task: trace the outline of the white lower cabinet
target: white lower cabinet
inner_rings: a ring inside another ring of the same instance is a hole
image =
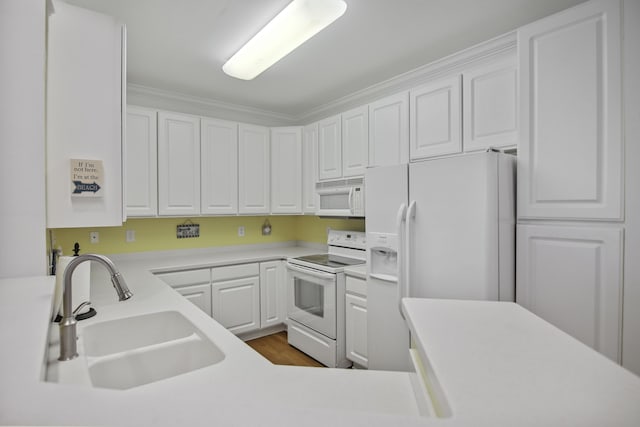
[[[517,303],[615,361],[620,361],[623,230],[616,227],[605,227],[534,225],[517,225],[517,270],[516,299]]]
[[[192,270],[157,274],[159,278],[172,287],[179,293],[201,309],[210,316],[212,315],[211,306],[211,272],[209,268],[204,269]]]
[[[345,315],[346,327],[346,358],[363,367],[368,367],[367,336],[367,311],[366,284],[365,280],[348,276],[346,278],[346,286],[345,307],[346,311]]]
[[[234,334],[239,334],[256,330],[260,328],[260,290],[259,263],[212,268],[212,317]]]
[[[284,261],[271,261],[260,263],[260,326],[263,328],[283,323],[286,316],[286,288],[286,269]]]

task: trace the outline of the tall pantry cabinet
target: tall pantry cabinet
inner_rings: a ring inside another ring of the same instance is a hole
[[[518,34],[520,94],[517,213],[517,302],[614,360],[623,363],[621,350],[624,237],[625,230],[623,140],[621,84],[622,80],[621,41],[621,4],[619,0],[603,0],[583,4],[520,28]]]

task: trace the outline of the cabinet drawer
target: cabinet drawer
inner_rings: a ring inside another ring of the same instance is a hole
[[[217,281],[227,280],[245,277],[255,276],[259,276],[259,263],[253,263],[251,264],[244,264],[213,268],[211,271],[211,277],[213,282],[219,282]]]
[[[191,270],[167,273],[156,274],[156,276],[172,287],[179,287],[183,286],[210,283],[211,279],[210,269],[205,269]]]
[[[350,276],[346,276],[346,291],[364,296],[367,296],[366,280]]]

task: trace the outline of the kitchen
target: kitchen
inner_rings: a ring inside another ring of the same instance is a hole
[[[89,250],[108,254],[134,252],[149,250],[134,245],[139,244],[157,250],[173,250],[198,248],[197,244],[192,242],[199,239],[183,239],[177,243],[175,239],[168,236],[175,232],[175,227],[184,223],[189,219],[194,223],[201,223],[203,238],[207,226],[217,227],[216,230],[225,230],[232,229],[233,233],[227,234],[220,246],[244,244],[258,244],[264,242],[260,234],[266,215],[253,219],[249,217],[232,217],[225,219],[200,217],[193,215],[185,215],[179,219],[160,218],[152,220],[132,220],[141,222],[135,224],[137,240],[129,247],[124,244],[126,230],[133,229],[128,220],[125,226],[117,228],[99,228],[99,242],[92,246],[88,239],[89,233],[97,230],[93,228],[80,228],[76,235],[69,232],[54,230],[54,234],[64,248],[64,253],[68,254],[74,241],[80,241],[83,252]],[[3,247],[3,259],[2,272],[10,271],[9,276],[25,276],[42,274],[43,262],[35,257],[23,257],[24,253],[38,253],[45,254],[48,236],[45,232],[47,222],[43,216],[45,199],[43,192],[41,198],[33,196],[44,190],[36,183],[43,177],[34,172],[33,176],[24,179],[34,179],[34,185],[29,186],[33,189],[28,198],[24,193],[7,190],[6,204],[7,212],[3,211],[3,235],[8,236]],[[627,353],[622,355],[622,362],[627,364],[632,371],[634,360],[638,363],[633,351],[637,346],[636,342],[638,334],[633,332],[639,323],[637,320],[638,310],[631,309],[638,306],[638,299],[635,295],[638,274],[634,274],[636,266],[632,263],[634,251],[637,247],[634,208],[637,204],[637,192],[631,191],[633,182],[637,182],[632,161],[636,148],[630,141],[637,140],[637,125],[630,118],[625,121],[624,129],[627,143],[624,150],[626,167],[623,168],[627,185],[624,197],[625,217],[624,228],[624,254],[626,261],[624,265],[624,301],[622,351]],[[326,227],[348,229],[358,228],[364,230],[362,221],[338,222],[332,222],[312,216],[274,216],[267,217],[273,229],[272,235],[276,242],[285,242],[293,240],[300,240],[318,244],[322,244],[323,235]],[[32,133],[33,150],[24,150],[25,145],[15,148],[3,145],[3,160],[3,166],[7,179],[3,179],[3,183],[7,183],[9,177],[23,176],[23,172],[16,165],[36,162],[44,157],[44,153],[40,153],[37,147],[42,147],[44,138],[44,126],[34,126],[28,131]],[[43,101],[38,93],[38,83],[42,94],[44,82],[40,82],[36,72],[32,79],[26,86],[33,91],[33,97],[25,96],[26,91],[13,99],[11,115],[3,113],[3,121],[8,117],[15,117],[18,123],[26,117],[44,122],[34,111],[43,111]],[[158,241],[143,243],[148,238],[137,229],[144,226],[149,221],[149,235],[153,237],[154,229],[158,234],[163,233],[161,224],[166,224],[166,234]],[[637,64],[633,59],[634,50],[628,47],[625,51],[625,67],[632,67],[622,75],[629,76],[634,75],[633,71]],[[625,2],[624,20],[631,19],[631,22],[637,22],[637,14],[632,13],[638,6],[633,2]],[[625,97],[625,107],[624,112],[627,117],[633,117],[634,108],[638,109],[633,96]],[[540,206],[532,206],[528,221],[520,224],[525,227],[536,225],[535,218],[546,217],[535,210]],[[574,212],[551,224],[570,224],[575,217]],[[14,226],[19,222],[23,223],[25,218],[29,218],[35,226],[22,229]],[[245,226],[249,239],[243,240],[236,234],[237,228]],[[637,83],[624,80],[625,93],[630,93]],[[196,112],[171,108],[158,104],[157,108],[183,112],[194,114]],[[42,51],[43,47],[38,45],[38,40],[32,40],[35,51]],[[349,110],[340,105],[333,112],[338,113]],[[548,232],[550,224],[543,222],[539,226],[548,227],[540,230]],[[24,210],[11,210],[10,206],[25,206]],[[220,117],[212,114],[199,113],[196,115]],[[25,245],[23,250],[16,250],[15,245]],[[129,101],[135,96],[135,90],[131,90]],[[633,25],[626,24],[624,29],[630,31]],[[26,69],[30,70],[34,67],[20,67],[21,73]],[[218,220],[227,221],[223,225],[217,226]],[[632,36],[626,36],[626,40],[638,40]],[[22,140],[23,136],[15,138],[8,134],[11,139]],[[44,28],[40,28],[40,35],[44,37]],[[23,163],[15,161],[27,157]],[[614,226],[605,224],[603,228],[609,228]],[[37,38],[36,34],[25,39]],[[323,116],[318,116],[317,120],[323,120]],[[513,53],[515,47],[512,43],[511,48]],[[100,246],[104,242],[110,246]],[[21,110],[26,116],[17,113]],[[203,242],[204,246],[212,242]],[[20,30],[13,27],[14,32]],[[28,76],[20,76],[26,80]],[[142,95],[138,93],[138,101]],[[593,220],[587,224],[594,224]],[[30,267],[29,263],[36,265]],[[228,120],[233,118],[223,117]],[[594,221],[598,224],[605,223]],[[315,121],[310,119],[308,123]],[[157,91],[154,95],[159,96]],[[24,110],[19,109],[22,105]],[[37,63],[38,59],[33,59]],[[3,196],[5,191],[3,186]]]

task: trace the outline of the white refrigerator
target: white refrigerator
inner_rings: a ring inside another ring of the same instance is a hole
[[[409,332],[400,311],[400,298],[411,297],[515,301],[515,156],[489,151],[428,160],[410,164],[367,169],[365,177],[366,228],[367,236],[367,295],[368,369],[409,371]]]

